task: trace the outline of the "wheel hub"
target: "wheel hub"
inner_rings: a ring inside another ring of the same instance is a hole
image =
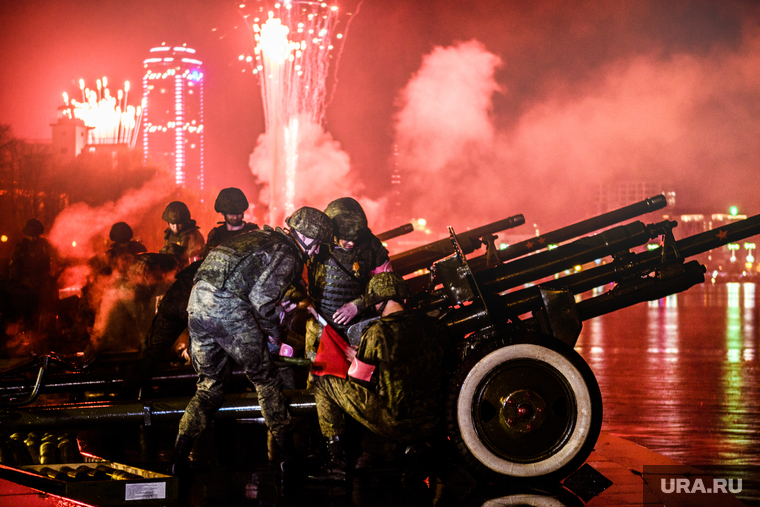
[[[541,426],[545,419],[546,409],[546,404],[542,397],[530,390],[516,390],[501,400],[500,418],[510,430],[520,433],[528,433]]]

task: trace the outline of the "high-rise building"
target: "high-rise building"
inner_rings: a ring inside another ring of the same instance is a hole
[[[186,47],[161,46],[150,49],[151,57],[144,61],[145,73],[143,77],[143,145],[146,161],[149,156],[156,162],[166,164],[173,170],[177,186],[204,189],[204,166],[203,81],[202,62],[193,57],[196,50]]]

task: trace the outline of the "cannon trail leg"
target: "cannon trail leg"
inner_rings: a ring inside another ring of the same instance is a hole
[[[525,479],[538,478],[562,479],[581,465],[592,451],[598,437],[602,420],[602,402],[599,388],[591,370],[582,357],[566,344],[539,334],[525,333],[519,337],[510,339],[499,337],[486,341],[465,358],[455,374],[448,395],[447,405],[448,433],[468,468],[477,475],[487,478],[503,476]]]

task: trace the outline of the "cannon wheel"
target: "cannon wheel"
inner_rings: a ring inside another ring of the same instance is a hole
[[[449,387],[447,402],[447,423],[449,436],[470,471],[483,478],[511,477],[526,480],[534,478],[562,479],[582,465],[593,449],[600,431],[602,420],[602,402],[600,390],[591,369],[577,352],[559,340],[536,333],[526,332],[517,337],[497,337],[486,341],[469,354],[459,366]]]

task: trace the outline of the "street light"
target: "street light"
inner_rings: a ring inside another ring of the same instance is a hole
[[[727,247],[732,253],[731,259],[730,257],[731,262],[735,262],[736,261],[736,257],[735,252],[740,248],[739,244],[733,243],[729,243],[728,245],[727,243]]]

